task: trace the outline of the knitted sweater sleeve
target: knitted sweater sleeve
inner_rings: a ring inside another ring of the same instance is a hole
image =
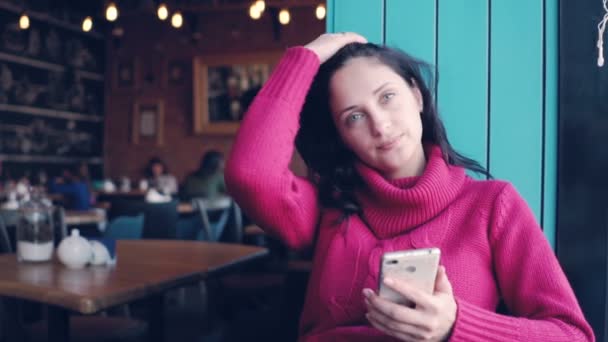
[[[478,307],[457,298],[458,308],[456,321],[450,341],[569,341],[595,341],[594,335],[582,312],[568,281],[534,217],[533,213],[512,185],[507,184],[497,199],[495,213],[491,219],[490,238],[493,255],[493,262],[496,279],[504,301],[511,314],[510,316],[502,315]]]
[[[269,79],[251,104],[243,120],[226,164],[225,177],[226,185],[229,193],[253,220],[269,233],[278,237],[292,248],[305,248],[312,245],[318,220],[319,212],[316,189],[309,181],[294,174],[288,169],[294,150],[295,137],[299,127],[299,117],[306,95],[319,66],[319,59],[313,52],[303,47],[289,48]]]

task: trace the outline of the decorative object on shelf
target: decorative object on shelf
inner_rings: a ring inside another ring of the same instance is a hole
[[[57,249],[57,256],[62,263],[69,268],[78,269],[82,268],[92,260],[93,252],[90,242],[81,236],[78,229],[72,229],[70,236],[64,238],[60,243]]]
[[[3,121],[0,125],[0,154],[19,155],[47,156],[58,157],[62,156],[71,157],[87,157],[101,153],[101,143],[95,137],[102,133],[100,127],[94,123],[86,123],[56,119],[48,119],[25,117],[29,119],[29,124],[22,124],[23,119],[19,114],[7,113],[2,113]],[[11,122],[21,122],[20,126]]]
[[[139,144],[152,143],[156,145],[163,145],[164,117],[164,101],[159,99],[138,99],[133,106],[132,125],[132,143]]]
[[[221,134],[234,134],[237,130],[243,115],[249,105],[270,74],[273,67],[277,62],[280,56],[280,52],[269,52],[249,54],[201,56],[194,58],[193,87],[194,133]]]

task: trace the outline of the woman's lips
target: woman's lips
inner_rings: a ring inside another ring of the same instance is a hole
[[[400,135],[396,137],[388,140],[385,142],[384,142],[377,146],[377,150],[378,149],[382,151],[387,151],[397,146],[402,136],[403,135]]]

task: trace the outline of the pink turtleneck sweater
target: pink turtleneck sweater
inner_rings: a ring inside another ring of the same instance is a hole
[[[264,87],[253,102],[242,123],[226,168],[226,182],[232,196],[258,224],[293,248],[314,248],[315,254],[300,326],[301,339],[308,341],[364,341],[385,340],[389,338],[366,322],[362,288],[377,289],[380,259],[383,252],[426,247],[439,247],[442,252],[441,260],[453,287],[458,309],[450,341],[593,341],[593,332],[585,319],[568,282],[529,207],[509,183],[498,181],[479,181],[468,178],[462,168],[446,165],[437,146],[427,148],[427,167],[420,177],[389,181],[362,163],[356,166],[368,186],[356,195],[362,206],[364,219],[355,215],[340,223],[336,222],[340,212],[320,209],[315,187],[305,179],[295,176],[288,168],[294,149],[294,140],[299,126],[299,116],[306,94],[320,64],[315,54],[303,47],[289,49]],[[513,315],[507,316],[494,312],[501,298]]]

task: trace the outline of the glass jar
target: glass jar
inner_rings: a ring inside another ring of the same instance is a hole
[[[44,197],[43,192],[39,189],[32,189],[29,198],[21,204],[19,211],[19,218],[16,231],[17,256],[19,261],[41,262],[50,260],[52,256],[54,247],[54,230],[52,216],[52,207]]]

